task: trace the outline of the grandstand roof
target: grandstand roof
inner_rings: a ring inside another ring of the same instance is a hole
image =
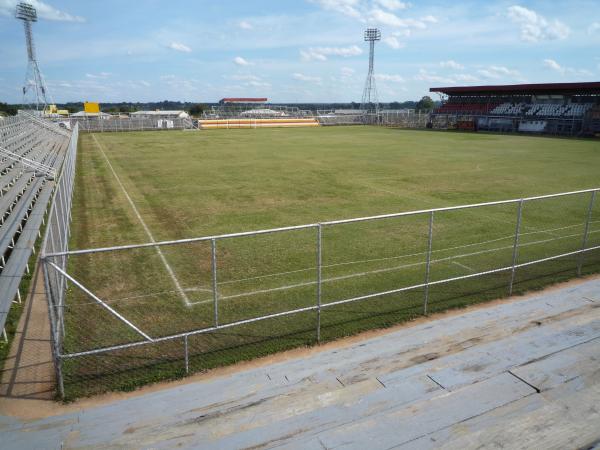
[[[430,92],[440,92],[449,95],[458,95],[462,94],[479,95],[506,95],[510,94],[533,95],[553,94],[557,95],[600,94],[600,82],[581,82],[577,83],[554,83],[532,84],[500,85],[474,86],[436,87],[430,88]]]
[[[268,99],[266,98],[222,98],[219,103],[266,103]]]

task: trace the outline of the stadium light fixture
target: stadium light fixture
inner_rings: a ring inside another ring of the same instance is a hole
[[[377,41],[381,40],[381,32],[379,29],[375,28],[369,28],[365,30],[364,35],[364,40],[368,42],[371,41]]]
[[[37,22],[37,11],[32,5],[27,3],[22,2],[18,4],[17,3],[15,16],[17,19],[32,22]]]

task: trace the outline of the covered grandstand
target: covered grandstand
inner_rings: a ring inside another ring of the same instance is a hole
[[[563,135],[594,135],[600,133],[600,82],[585,82],[581,83],[560,83],[445,87],[434,87],[429,90],[447,97],[440,107],[433,112],[430,123],[431,127],[510,132],[520,132]]]

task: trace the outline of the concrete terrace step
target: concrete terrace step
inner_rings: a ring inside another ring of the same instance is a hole
[[[599,401],[600,309],[600,279],[514,301],[506,302],[406,328],[360,342],[265,366],[172,388],[30,422],[0,420],[6,443],[23,446],[89,447],[224,448],[393,448],[471,447],[477,445],[537,446],[536,436],[549,449],[557,442],[570,447],[568,438],[583,444],[600,437],[600,424],[593,405]],[[553,428],[564,425],[560,437]],[[521,438],[515,429],[527,434]]]

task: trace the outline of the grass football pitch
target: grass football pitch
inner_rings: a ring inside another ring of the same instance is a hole
[[[201,132],[150,132],[81,134],[73,209],[71,249],[81,249],[197,237],[522,197],[599,187],[600,145],[598,141],[503,135],[401,130],[376,127],[324,127],[313,129],[214,130]],[[215,318],[210,241],[160,247],[70,256],[69,273],[152,338],[213,326]],[[309,229],[216,241],[218,320],[220,325],[316,304],[316,230]],[[429,214],[324,227],[322,237],[322,303],[326,303],[423,283],[425,276]],[[517,206],[512,204],[435,214],[434,218],[430,281],[440,280],[507,266],[512,262]],[[64,360],[65,386],[69,398],[112,389],[129,389],[144,383],[184,375],[182,339],[98,355]],[[316,313],[312,311],[189,337],[190,371],[201,370],[316,342]],[[581,249],[590,194],[525,203],[523,208],[518,263]],[[321,338],[323,342],[365,330],[389,326],[423,315],[423,288],[322,309]],[[141,340],[140,336],[71,284],[65,310],[65,354]],[[428,312],[442,311],[508,295],[509,271],[430,287]],[[579,256],[573,256],[517,270],[514,291],[520,293],[575,276]],[[600,197],[594,205],[587,245],[600,245]],[[584,259],[584,274],[599,270],[600,252],[590,252]]]

